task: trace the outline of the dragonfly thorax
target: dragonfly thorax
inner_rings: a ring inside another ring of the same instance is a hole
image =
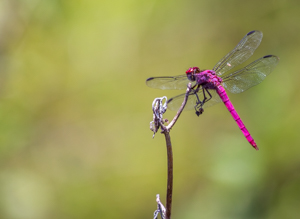
[[[211,70],[205,70],[199,73],[196,73],[194,76],[197,84],[199,84],[205,87],[206,88],[211,89],[215,88],[221,84],[222,83],[222,79],[221,78],[217,76],[215,72]]]

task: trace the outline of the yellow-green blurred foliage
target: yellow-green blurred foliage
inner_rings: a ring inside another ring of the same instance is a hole
[[[193,111],[184,112],[171,132],[171,136],[174,149],[174,173],[173,218],[238,219],[262,218],[266,219],[299,218],[300,194],[300,63],[300,2],[296,0],[277,1],[267,0],[241,1],[237,0],[227,1],[220,0],[202,1],[183,0],[179,1],[99,0],[1,0],[0,6],[0,218],[15,219],[152,218],[156,206],[155,197],[158,192],[164,203],[166,188],[166,154],[164,136],[158,133],[153,140],[149,126],[152,116],[151,104],[155,97],[178,95],[179,91],[165,91],[151,89],[145,85],[146,77],[184,74],[185,70],[192,66],[208,69],[233,48],[247,32],[257,29],[265,33],[262,43],[248,63],[270,53],[280,57],[280,63],[264,82],[244,93],[230,96],[232,102],[260,148],[258,152],[250,146],[222,103],[208,109],[198,118]],[[171,119],[175,113],[167,112],[165,117]]]

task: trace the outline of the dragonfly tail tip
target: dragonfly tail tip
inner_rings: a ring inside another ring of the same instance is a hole
[[[259,149],[256,144],[251,145],[254,147],[252,148],[255,148],[258,152]]]

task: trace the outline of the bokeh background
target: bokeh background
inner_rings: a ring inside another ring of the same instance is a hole
[[[258,86],[238,95],[229,94],[232,102],[260,148],[258,152],[250,146],[222,103],[208,109],[198,118],[193,111],[185,111],[171,132],[174,158],[174,186],[172,218],[253,219],[299,218],[300,194],[300,82],[299,62],[300,56],[300,2],[296,0],[275,1],[271,0],[231,1],[214,0],[208,1],[179,0],[175,1],[103,0],[0,0],[0,218],[15,219],[152,218],[156,207],[155,197],[158,193],[165,203],[167,163],[164,136],[158,133],[153,140],[149,126],[152,116],[151,104],[155,97],[177,95],[181,92],[156,90],[145,86],[145,79],[152,76],[166,76],[182,74],[191,66],[209,69],[238,43],[246,33],[252,30],[260,30],[265,34],[262,43],[248,63],[271,53],[280,57],[280,62],[272,74]],[[172,119],[176,112],[167,112],[164,117]]]

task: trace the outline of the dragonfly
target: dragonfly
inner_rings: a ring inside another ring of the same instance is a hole
[[[195,109],[197,116],[203,113],[205,108],[220,102],[223,102],[247,140],[256,150],[258,150],[258,146],[240,118],[228,96],[226,90],[232,93],[240,93],[262,82],[273,70],[279,62],[279,58],[274,55],[267,55],[260,58],[246,66],[236,71],[230,71],[235,67],[243,63],[251,57],[260,44],[263,36],[262,31],[254,30],[246,34],[233,50],[226,55],[214,66],[212,70],[201,70],[197,67],[192,67],[187,70],[185,74],[176,76],[151,77],[146,80],[146,84],[150,87],[160,89],[182,90],[187,88],[188,83],[193,84],[189,93],[188,103],[186,103],[185,110],[190,110]],[[181,105],[186,94],[184,93],[177,96],[170,98],[167,102],[168,109],[173,110],[178,110]]]

